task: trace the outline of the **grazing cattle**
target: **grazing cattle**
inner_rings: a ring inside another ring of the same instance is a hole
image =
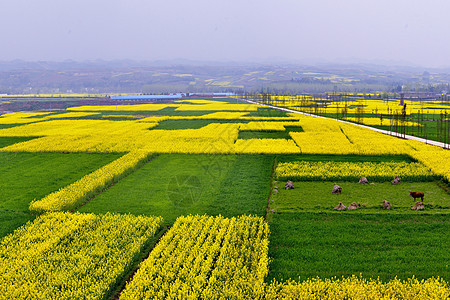
[[[336,210],[345,210],[346,208],[343,204],[342,202],[338,202],[340,203],[335,207],[333,208]]]
[[[383,209],[387,209],[389,210],[391,209],[391,205],[389,201],[383,200]]]
[[[341,187],[335,183],[331,193],[334,194],[341,194],[342,190],[342,187]]]
[[[369,183],[367,178],[365,177],[361,177],[359,181],[359,184],[368,184]]]
[[[417,201],[415,205],[412,207],[410,208],[413,210],[423,210],[425,207],[423,203],[424,202],[418,201]]]
[[[401,181],[399,177],[397,175],[392,182],[393,185],[397,185],[401,183]]]
[[[352,209],[356,209],[360,207],[360,205],[355,202],[352,202],[348,207],[347,209],[351,210]]]
[[[295,189],[294,188],[293,182],[289,180],[285,185],[285,189],[287,190],[291,189]]]
[[[422,202],[423,201],[424,195],[424,193],[420,192],[410,192],[410,194],[414,199],[415,200],[417,198],[421,198]]]

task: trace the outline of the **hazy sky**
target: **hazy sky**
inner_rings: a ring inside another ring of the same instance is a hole
[[[279,58],[305,61],[309,59],[335,61],[367,60],[405,62],[403,63],[434,67],[450,67],[450,1],[446,0],[353,0],[349,1],[329,0],[102,0],[0,0],[0,60],[47,60],[58,61],[67,59],[80,60],[102,59],[106,60],[117,59],[154,60],[180,58],[198,60],[240,61]]]

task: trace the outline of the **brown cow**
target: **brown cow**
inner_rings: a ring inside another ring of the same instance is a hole
[[[410,197],[411,195],[414,199],[415,200],[417,198],[421,198],[422,202],[423,201],[424,195],[424,193],[420,192],[410,192]]]

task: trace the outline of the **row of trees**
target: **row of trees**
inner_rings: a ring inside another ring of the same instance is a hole
[[[345,120],[350,120],[358,123],[365,124],[365,119],[369,119],[379,118],[380,122],[376,127],[389,131],[404,138],[408,135],[412,135],[445,143],[448,149],[450,141],[450,125],[449,114],[445,108],[438,111],[434,109],[426,109],[426,103],[418,99],[413,100],[423,104],[423,108],[416,111],[408,110],[407,104],[403,103],[403,96],[399,95],[395,100],[396,94],[379,93],[385,102],[387,106],[383,111],[376,109],[370,111],[367,107],[368,101],[380,98],[372,94],[371,98],[367,95],[338,93],[337,92],[326,94],[302,94],[288,97],[263,93],[245,93],[243,97],[260,103],[289,108],[307,113],[335,118]],[[441,104],[450,106],[450,99],[437,99]],[[402,102],[402,106],[398,105]]]

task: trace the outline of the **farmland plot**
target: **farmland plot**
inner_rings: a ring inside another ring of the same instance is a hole
[[[258,155],[254,156],[248,155],[237,156],[233,155],[194,155],[175,154],[171,155],[160,155],[140,169],[106,191],[81,208],[80,211],[100,213],[108,211],[126,213],[158,215],[162,216],[166,222],[172,223],[179,216],[189,214],[202,214],[230,216],[236,216],[244,214],[255,214],[261,216],[265,214],[270,184],[270,174],[273,162],[273,156]]]
[[[41,153],[0,153],[0,222],[2,225],[0,231],[0,237],[12,232],[15,228],[34,218],[28,211],[29,203],[35,199],[39,199],[77,180],[86,174],[96,170],[96,169],[120,156],[119,154],[81,154]]]
[[[378,299],[421,298],[444,299],[450,296],[448,263],[449,199],[448,188],[450,155],[444,150],[419,143],[397,139],[334,121],[290,114],[240,102],[235,99],[186,99],[172,104],[152,104],[117,106],[77,107],[53,114],[22,113],[10,116],[0,127],[0,156],[12,162],[1,165],[6,197],[0,203],[0,234],[7,235],[0,242],[0,270],[4,274],[3,295],[25,297],[31,292],[36,297],[109,298],[123,287],[136,266],[141,266],[120,296],[125,299],[142,299],[146,294],[163,299],[172,297],[282,299],[324,298]],[[425,192],[424,211],[411,211],[414,199],[408,195],[411,190]],[[336,211],[332,208],[339,202],[356,202],[362,205],[354,211]],[[161,224],[170,228],[151,252],[150,247]],[[340,195],[331,195],[331,188],[336,181],[344,189]],[[365,176],[375,185],[361,185],[357,183],[360,176]],[[287,179],[294,180],[295,190],[283,190]],[[393,186],[389,181],[396,175],[402,176],[402,184]],[[391,210],[382,210],[382,200],[391,201]],[[47,213],[60,210],[77,210],[84,213]],[[92,283],[88,286],[77,283],[80,276]],[[50,276],[49,269],[59,275],[56,279]],[[34,221],[13,231],[28,220]],[[43,183],[45,187],[32,187],[36,183]],[[37,275],[31,270],[42,267]],[[22,269],[27,276],[18,276]]]

